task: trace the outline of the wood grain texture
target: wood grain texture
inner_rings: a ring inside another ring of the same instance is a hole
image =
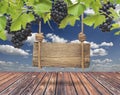
[[[120,95],[120,85],[119,80],[120,82],[119,76],[120,78],[120,73],[118,72],[107,72],[88,72],[84,73],[78,72],[19,72],[1,73],[0,71],[0,76],[4,74],[5,75],[9,76],[11,78],[6,77],[4,82],[4,77],[1,81],[3,82],[0,86],[0,95]],[[1,77],[0,77],[1,79],[3,78]]]
[[[43,66],[58,67],[80,67],[81,69],[81,60],[82,60],[81,56],[82,58],[81,53],[82,55],[81,49],[81,45],[76,43],[41,43],[41,55],[40,53],[41,57],[40,55],[41,64],[42,68]],[[84,58],[85,66],[83,67],[88,68],[90,64],[90,44],[84,44]],[[33,54],[33,66],[38,66],[38,43],[36,42],[34,43]]]

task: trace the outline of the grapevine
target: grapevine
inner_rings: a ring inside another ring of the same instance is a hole
[[[106,20],[106,21],[102,23],[99,27],[100,28],[102,32],[110,32],[110,31],[112,27],[113,17],[110,16],[111,12],[110,13],[110,8],[111,8],[115,9],[115,5],[111,4],[113,3],[107,2],[106,4],[102,4],[102,8],[100,8],[99,12],[103,15],[105,16]]]
[[[51,11],[51,18],[59,25],[62,20],[68,15],[67,10],[67,4],[62,0],[58,0],[54,3],[53,3]]]

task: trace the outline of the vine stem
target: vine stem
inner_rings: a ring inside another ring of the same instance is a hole
[[[111,18],[113,17],[107,14],[101,10],[99,11],[101,12]]]

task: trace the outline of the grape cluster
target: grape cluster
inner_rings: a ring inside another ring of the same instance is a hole
[[[32,32],[30,28],[31,26],[31,24],[29,22],[26,26],[26,29],[22,29],[14,32],[14,36],[13,34],[11,41],[13,44],[15,48],[20,48],[23,44],[24,41],[27,40],[28,35],[29,36],[31,36],[31,32]]]
[[[67,4],[62,0],[57,0],[56,2],[52,4],[51,14],[51,18],[59,25],[62,20],[66,17],[68,13],[67,10]]]
[[[111,14],[110,9],[111,8],[115,9],[115,7],[112,3],[108,2],[107,3],[102,5],[102,8],[99,9],[99,13],[100,11],[101,15],[104,15],[106,19],[106,21],[102,23],[99,27],[100,28],[102,32],[110,32],[110,30],[112,27],[113,17],[109,15]]]
[[[34,16],[36,24],[37,23],[40,21],[41,21],[41,20],[40,16],[35,13],[32,6],[27,6],[25,2],[24,4],[24,8],[26,8],[26,12],[27,14],[32,13]]]
[[[10,17],[11,16],[5,13],[4,16],[5,16],[7,21],[6,20],[6,25],[5,30],[10,34],[11,34],[10,29],[12,21],[12,18]]]

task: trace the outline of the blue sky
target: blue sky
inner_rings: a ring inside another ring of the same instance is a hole
[[[87,43],[88,41],[91,45],[91,57],[90,68],[86,69],[86,71],[120,71],[120,36],[115,36],[114,34],[116,30],[115,31],[107,32],[101,32],[100,29],[91,27],[85,25],[84,27],[84,31],[87,37]],[[21,49],[17,49],[13,47],[10,41],[4,41],[0,40],[0,71],[53,71],[51,70],[55,71],[59,69],[55,68],[44,68],[40,70],[39,68],[33,67],[32,66],[32,59],[33,47],[33,43],[35,40],[35,34],[37,33],[38,29],[38,25],[36,24],[32,24],[32,32],[33,30],[32,36],[28,38],[28,39],[24,44],[24,45]],[[64,42],[73,43],[78,43],[78,35],[81,30],[81,25],[80,21],[77,21],[74,27],[68,25],[65,29],[58,29],[57,25],[52,21],[50,21],[50,24],[53,29],[51,29],[47,23],[45,25],[42,20],[42,32],[43,32],[45,37],[44,42],[59,42],[66,43]],[[62,68],[58,70],[65,71],[81,71],[81,69],[77,68],[68,68],[66,69]],[[8,38],[9,40],[9,35]]]

